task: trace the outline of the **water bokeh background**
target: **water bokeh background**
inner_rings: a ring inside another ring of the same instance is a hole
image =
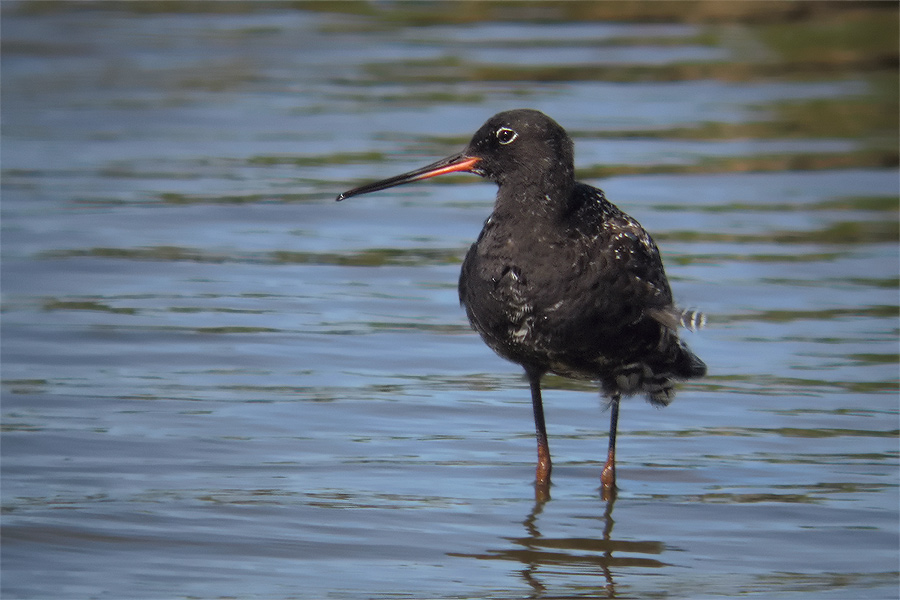
[[[4,598],[762,598],[898,598],[898,90],[898,16],[895,2],[435,2],[3,2],[2,6],[2,323],[2,594]],[[460,263],[491,209],[495,187],[472,176],[449,177],[336,203],[336,194],[357,184],[419,167],[461,148],[490,114],[519,106],[541,109],[566,127],[575,140],[578,178],[598,187],[655,235],[679,304],[706,311],[710,327],[685,338],[709,366],[709,377],[683,386],[672,406],[659,411],[636,398],[622,404],[618,455],[620,492],[614,504],[600,501],[599,484],[609,420],[593,385],[548,376],[545,405],[555,468],[550,500],[536,502],[533,485],[535,451],[528,385],[518,367],[494,356],[469,327],[455,293]]]

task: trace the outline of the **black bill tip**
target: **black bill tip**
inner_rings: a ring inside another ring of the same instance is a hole
[[[347,198],[417,181],[450,173],[459,172],[469,172],[480,161],[478,157],[469,156],[463,153],[459,153],[436,162],[420,169],[357,187],[339,194],[335,201],[341,201]]]

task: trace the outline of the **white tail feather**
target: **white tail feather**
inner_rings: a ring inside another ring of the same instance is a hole
[[[673,330],[680,328],[685,328],[691,331],[695,331],[704,328],[707,323],[707,316],[698,310],[683,310],[672,307],[665,309],[652,309],[648,311],[649,316],[661,324]]]

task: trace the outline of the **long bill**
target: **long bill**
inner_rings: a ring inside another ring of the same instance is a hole
[[[462,152],[438,161],[420,169],[354,188],[339,195],[335,200],[340,201],[350,197],[377,191],[449,173],[470,171],[480,159],[476,157],[469,156]]]

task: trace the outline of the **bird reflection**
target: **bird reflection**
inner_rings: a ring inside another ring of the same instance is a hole
[[[615,540],[612,536],[614,522],[612,515],[616,499],[615,489],[604,495],[605,504],[602,516],[598,514],[595,519],[602,519],[602,533],[597,537],[548,537],[541,531],[540,518],[550,499],[549,488],[545,486],[535,486],[536,499],[532,509],[523,522],[525,536],[516,538],[508,538],[509,547],[489,550],[482,554],[456,554],[452,555],[487,560],[500,560],[520,562],[523,567],[519,573],[532,590],[531,598],[546,598],[557,597],[557,593],[548,593],[549,579],[565,575],[568,583],[572,585],[571,575],[586,577],[597,576],[596,586],[581,579],[574,596],[566,592],[565,597],[584,597],[613,599],[618,597],[614,572],[630,567],[659,568],[668,565],[650,556],[662,554],[665,545],[658,541],[635,541]]]

